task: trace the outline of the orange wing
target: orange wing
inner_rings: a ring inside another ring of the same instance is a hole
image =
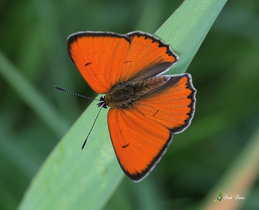
[[[144,32],[137,31],[126,34],[131,40],[131,45],[123,66],[121,77],[122,82],[131,79],[141,80],[155,76],[164,72],[170,68],[174,63],[178,61],[178,57],[172,50],[169,45],[164,43],[164,42],[152,35]]]
[[[97,93],[102,94],[108,91],[114,83],[115,84],[118,80],[123,64],[130,46],[130,40],[128,37],[110,32],[79,32],[74,34],[73,34],[68,37],[68,48],[69,54],[75,65],[83,77],[91,88]]]
[[[158,93],[139,101],[130,109],[110,109],[108,113],[108,122],[110,134],[115,151],[120,164],[126,175],[134,181],[141,181],[155,166],[165,152],[173,138],[173,134],[181,132],[189,126],[194,114],[195,104],[195,95],[196,91],[192,85],[191,81],[191,77],[188,73],[183,75],[171,76],[170,87],[166,86],[164,90]]]
[[[155,165],[166,150],[170,143],[173,138],[173,133],[171,132],[165,127],[147,118],[137,111],[135,110],[130,110],[110,109],[108,113],[108,120],[109,130],[115,152],[118,160],[124,172],[128,177],[134,181],[140,181],[145,178]]]
[[[136,109],[149,119],[154,121],[168,128],[174,133],[180,133],[189,126],[194,115],[196,98],[195,97],[196,93],[196,89],[192,86],[192,79],[190,74],[184,74],[180,75],[171,76],[169,81],[167,83],[172,83],[167,85],[167,87],[159,93],[152,96],[147,97],[142,100],[138,101],[134,107]]]
[[[163,72],[172,66],[178,59],[177,55],[173,53],[169,46],[152,35],[138,31],[122,35],[110,32],[92,32],[80,32],[73,34],[68,37],[68,48],[69,54],[75,65],[83,77],[92,89],[98,93],[102,94],[106,92],[114,85],[119,82],[123,82],[131,79],[140,80],[154,76]]]

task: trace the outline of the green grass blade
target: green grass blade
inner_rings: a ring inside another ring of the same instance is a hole
[[[190,64],[192,60],[215,20],[227,1],[228,0],[197,0],[193,1],[189,0],[186,0],[172,15],[158,30],[155,35],[163,39],[167,43],[169,43],[171,47],[176,53],[180,58],[177,64],[171,69],[171,73],[177,74],[185,72]]]
[[[17,145],[9,138],[4,135],[2,130],[0,130],[0,152],[1,156],[7,158],[9,161],[10,162],[23,172],[23,174],[27,176],[30,179],[36,172],[39,166],[39,164],[27,154]]]
[[[56,112],[53,106],[49,102],[23,75],[4,55],[0,50],[0,73],[9,85],[17,92],[20,97],[34,112],[50,129],[52,129],[55,134],[59,137],[68,129],[69,125],[63,117]]]
[[[92,209],[99,209],[104,206],[106,202],[112,194],[116,187],[124,176],[116,159],[109,137],[107,125],[107,111],[103,110],[100,115],[85,147],[83,151],[80,150],[83,142],[95,118],[93,113],[97,113],[96,103],[92,103],[76,122],[53,151],[41,168],[29,187],[18,210],[45,209]],[[181,73],[185,71],[198,49],[214,21],[227,0],[201,0],[197,1],[189,0],[184,3],[166,22],[155,34],[170,44],[175,51],[180,57],[179,63],[173,67],[175,73]],[[191,23],[185,23],[191,19]]]
[[[82,144],[87,135],[96,116],[92,114],[98,111],[94,102],[80,117],[56,147],[42,167],[35,178],[32,182],[19,209],[68,209],[98,209],[102,207],[104,203],[123,177],[123,173],[118,165],[108,134],[106,110],[102,110],[88,141],[85,146],[84,150],[81,150]]]

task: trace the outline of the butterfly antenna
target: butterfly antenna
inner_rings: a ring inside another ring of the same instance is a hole
[[[69,91],[56,86],[52,86],[57,89],[71,94],[84,98],[92,100],[101,101],[97,99],[96,99],[81,95],[80,94]]]
[[[82,150],[83,150],[86,143],[90,134],[91,133],[93,128],[100,113],[103,107],[101,107],[96,117],[90,130],[82,146]]]

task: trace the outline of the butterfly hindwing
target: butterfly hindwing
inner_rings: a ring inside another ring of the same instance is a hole
[[[168,82],[164,85],[158,88],[152,93],[137,102],[134,106],[139,111],[148,118],[159,123],[163,125],[169,129],[174,133],[179,133],[186,129],[190,124],[194,114],[196,101],[195,97],[196,91],[192,84],[192,79],[190,74],[184,74],[180,75],[171,76]]]

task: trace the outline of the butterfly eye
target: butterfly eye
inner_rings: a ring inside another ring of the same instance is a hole
[[[107,108],[109,107],[106,103],[104,99],[104,96],[101,96],[100,98],[100,102],[96,105],[99,107],[102,107],[106,109]]]
[[[100,99],[100,101],[104,101],[104,96],[101,96]]]

